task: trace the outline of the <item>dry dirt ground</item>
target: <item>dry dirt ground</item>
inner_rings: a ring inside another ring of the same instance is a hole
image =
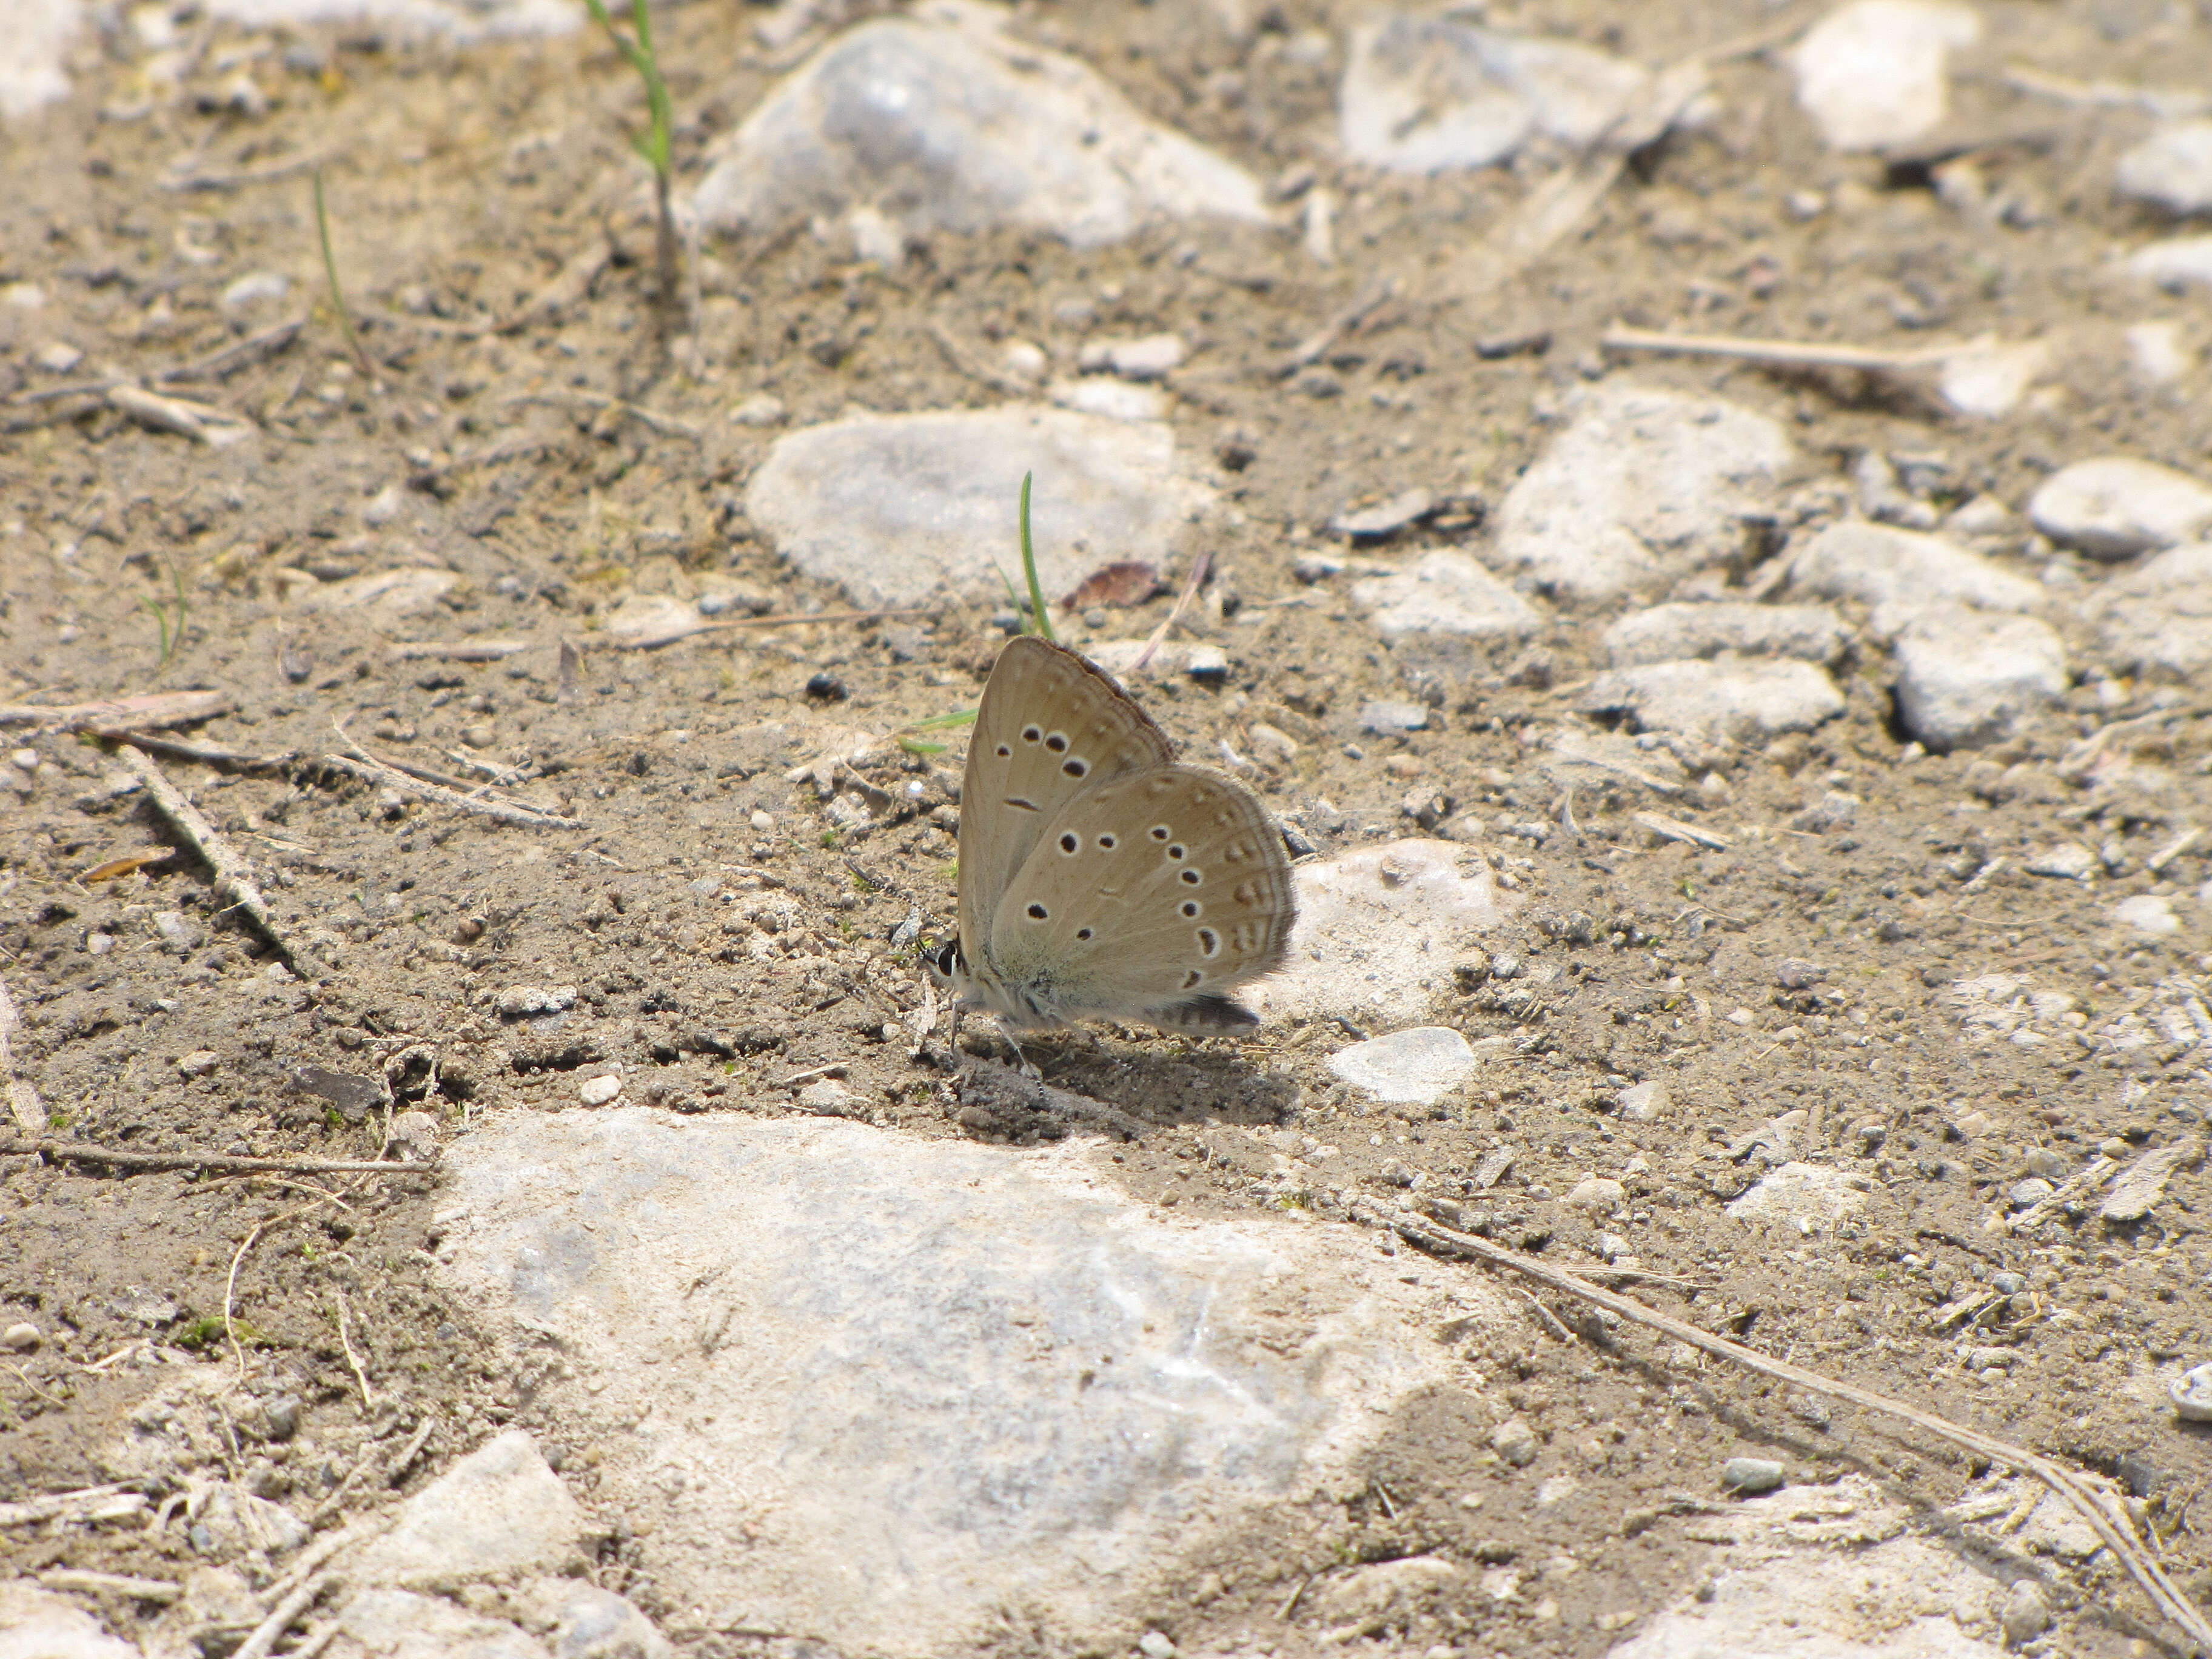
[[[1073,354],[1081,300],[1101,332],[1181,331],[1198,349],[1174,386],[1181,445],[1243,510],[1192,627],[1234,644],[1222,687],[1164,684],[1144,695],[1170,732],[1202,755],[1256,720],[1300,742],[1260,783],[1323,854],[1405,832],[1408,790],[1488,826],[1484,846],[1518,884],[1517,978],[1475,961],[1434,1008],[1472,1038],[1505,1035],[1474,1091],[1416,1117],[1364,1111],[1325,1066],[1334,1026],[1270,1030],[1244,1046],[1127,1032],[1041,1051],[1054,1083],[1111,1101],[1164,1130],[1129,1142],[1118,1164],[1133,1194],[1191,1211],[1310,1201],[1323,1211],[1415,1176],[1462,1194],[1487,1150],[1518,1158],[1492,1192],[1494,1235],[1587,1263],[1601,1226],[1553,1200],[1641,1156],[1628,1179],[1656,1304],[2112,1477],[2173,1569],[2212,1594],[2197,1506],[2212,1460],[2162,1404],[2163,1377],[2211,1355],[2196,1176],[2185,1172],[2147,1220],[2063,1217],[2021,1237],[1984,1230],[2029,1151],[2167,1142],[2197,1123],[2203,1050],[2170,1021],[2212,965],[2193,896],[2212,846],[2148,861],[2212,808],[2208,716],[2186,697],[2093,754],[2078,745],[2152,709],[2152,689],[2089,674],[2048,720],[2002,749],[1918,756],[1900,738],[1878,653],[1847,672],[1850,711],[1809,738],[1697,757],[1716,781],[1669,804],[1622,784],[1567,801],[1534,758],[1597,665],[1593,629],[1571,612],[1534,647],[1449,689],[1428,731],[1378,739],[1354,728],[1364,700],[1406,692],[1337,584],[1302,584],[1292,563],[1346,505],[1416,486],[1492,500],[1543,443],[1614,319],[1799,338],[1913,343],[1913,324],[2014,337],[2118,313],[2082,271],[2143,226],[2109,201],[2111,158],[2142,124],[2110,111],[2036,106],[2034,141],[1989,151],[1987,167],[2027,204],[2016,224],[1978,225],[1936,199],[1925,170],[1822,151],[1770,61],[1718,72],[1725,112],[1638,163],[1556,257],[1479,307],[1426,297],[1421,276],[1528,186],[1509,170],[1425,182],[1357,176],[1328,160],[1332,72],[1283,42],[1346,19],[1295,0],[1241,40],[1194,3],[1036,7],[1024,26],[1097,65],[1150,112],[1270,177],[1310,161],[1344,185],[1346,258],[1333,270],[1299,254],[1294,234],[1164,231],[1098,253],[1013,234],[939,240],[895,272],[852,263],[803,233],[701,258],[701,372],[672,369],[653,341],[648,232],[621,137],[635,86],[588,35],[466,50],[332,28],[282,39],[186,21],[205,51],[175,92],[148,85],[120,40],[76,96],[0,137],[0,277],[46,300],[0,313],[0,697],[11,706],[207,687],[230,709],[171,735],[229,755],[155,753],[207,818],[255,864],[277,927],[330,965],[329,980],[288,978],[190,850],[100,881],[103,860],[180,843],[94,738],[21,727],[0,808],[0,971],[20,1010],[15,1075],[34,1087],[50,1133],[135,1151],[372,1158],[387,1118],[301,1089],[296,1068],[387,1079],[399,1108],[457,1131],[491,1113],[576,1110],[578,1068],[618,1061],[633,1097],[689,1112],[799,1110],[784,1079],[835,1061],[872,1121],[915,1136],[1022,1137],[1049,1122],[969,1111],[884,1027],[917,1006],[920,965],[893,934],[918,908],[927,933],[951,917],[956,752],[879,766],[902,802],[871,830],[841,833],[788,773],[830,725],[884,730],[969,705],[999,641],[990,608],[697,637],[655,653],[586,647],[629,595],[732,578],[782,616],[842,597],[796,578],[749,529],[738,497],[774,434],[727,412],[762,392],[793,423],[983,403],[934,334]],[[97,1482],[100,1454],[160,1376],[149,1352],[234,1352],[267,1399],[303,1402],[297,1434],[249,1423],[222,1453],[234,1474],[304,1513],[371,1444],[428,1426],[410,1490],[493,1426],[531,1427],[587,1503],[591,1452],[534,1410],[442,1299],[428,1252],[436,1182],[421,1176],[279,1180],[0,1158],[0,1322],[43,1335],[0,1364],[0,1503]],[[1463,1509],[1493,1467],[1486,1439],[1416,1413],[1377,1452],[1370,1495],[1316,1512],[1311,1530],[1256,1540],[1158,1619],[1189,1646],[1230,1627],[1270,1629],[1287,1584],[1346,1558],[1427,1550],[1582,1570],[1559,1578],[1557,1618],[1480,1598],[1426,1611],[1401,1640],[1590,1655],[1679,1590],[1695,1550],[1669,1493],[1707,1498],[1731,1455],[1774,1449],[1806,1480],[1864,1468],[1925,1510],[1953,1502],[1978,1474],[1952,1452],[1654,1349],[1629,1360],[1534,1316],[1498,1381],[1580,1484],[1555,1504]],[[1874,386],[1674,364],[1646,379],[1726,394],[1793,426],[1808,457],[1936,456],[1939,504],[1987,491],[2014,507],[2055,465],[2096,452],[2185,462],[2203,453],[2203,398],[2148,398],[2079,367],[2038,412],[1996,423],[1948,422],[1921,400]],[[86,353],[76,380],[191,365],[300,310],[296,339],[178,388],[251,418],[221,447],[149,429],[89,398],[27,402],[65,383],[33,360],[52,341]],[[681,164],[772,78],[750,31],[759,14],[726,3],[670,10],[663,21]],[[2172,78],[2160,8],[2130,0],[1989,9],[1993,34],[2084,79]],[[1761,1150],[1750,1130],[1796,1109],[1798,1145],[1864,1176],[1869,1218],[1813,1238],[1725,1218]],[[1772,21],[1763,9],[1530,3],[1516,26],[1559,29],[1653,63]],[[325,763],[342,739],[441,772],[514,768],[522,797],[582,820],[581,830],[507,825]],[[0,1573],[61,1565],[173,1577],[192,1558],[177,1531],[0,1531]],[[2075,1599],[2057,1639],[2082,1654],[2128,1651],[2150,1629],[2142,1599],[2101,1560],[2063,1579]],[[1343,394],[1324,401],[1269,372],[1377,272],[1407,280],[1328,363]],[[316,583],[389,568],[451,571],[436,605],[398,622],[313,606]],[[1166,1126],[1281,1125],[1338,1147],[1330,1193],[1286,1197],[1250,1142]],[[322,291],[305,162],[322,157],[337,250],[373,367],[350,362]],[[481,331],[610,234],[617,246],[587,293],[556,315],[501,335]],[[2012,1356],[1980,1374],[1932,1316],[1956,1289],[2019,1275],[1971,1339]],[[556,1039],[502,1020],[497,993],[572,985],[579,1000]],[[1960,81],[1960,129],[1988,136],[2021,118],[1985,61]],[[648,1561],[614,1516],[600,1573],[659,1615]],[[1996,973],[2071,1000],[2027,1006],[2004,988],[1966,1028],[1954,982]],[[250,270],[295,277],[290,297],[248,322],[217,306]],[[1654,842],[1630,814],[1658,805],[1727,840],[1724,851]],[[2177,895],[2178,934],[2119,927],[2118,898]],[[2029,855],[2081,841],[2102,861],[2079,880],[2022,872]],[[403,641],[527,641],[486,663],[407,655]],[[1664,1084],[1669,1109],[1648,1122],[1618,1109],[1638,1081]],[[1474,538],[1465,522],[1412,532],[1395,556]],[[1862,804],[1847,826],[1800,818],[1832,790]],[[660,428],[573,393],[628,400],[687,425]],[[1224,627],[1229,611],[1286,600],[1262,631]],[[223,90],[244,64],[269,102],[240,110]],[[1112,618],[1106,632],[1146,632],[1168,599]],[[1834,208],[1801,222],[1785,210],[1802,188]],[[701,1652],[738,1639],[671,1626]],[[1478,356],[1477,341],[1522,337],[1528,349]]]

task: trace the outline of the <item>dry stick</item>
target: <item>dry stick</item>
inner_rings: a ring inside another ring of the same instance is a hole
[[[930,321],[929,332],[951,366],[960,374],[1000,392],[1019,398],[1029,398],[1037,396],[1039,386],[1010,374],[1000,373],[972,359],[941,319]]]
[[[234,1325],[233,1314],[237,1279],[243,1261],[260,1236],[268,1230],[298,1218],[323,1201],[343,1203],[328,1195],[323,1195],[309,1204],[256,1223],[234,1253],[228,1273],[222,1312],[225,1332],[233,1344],[241,1383],[246,1376],[246,1357]]]
[[[1370,279],[1351,302],[1275,364],[1272,373],[1276,379],[1285,379],[1322,356],[1340,337],[1361,325],[1372,313],[1397,295],[1401,286],[1395,276]]]
[[[489,817],[498,821],[526,827],[586,828],[581,820],[520,805],[513,805],[458,792],[415,778],[380,763],[364,763],[343,756],[325,755],[321,763],[369,781],[402,787],[441,803]]]
[[[1411,1243],[1436,1253],[1470,1258],[1505,1268],[1716,1356],[1804,1389],[1902,1420],[1989,1460],[2033,1474],[2079,1514],[2141,1586],[2162,1613],[2205,1650],[2212,1652],[2212,1624],[2188,1601],[2137,1542],[2114,1521],[2082,1478],[2049,1458],[1893,1399],[1777,1359],[1483,1239],[1451,1230],[1407,1212],[1386,1211],[1363,1199],[1352,1206],[1354,1218],[1390,1229]]]
[[[274,356],[289,347],[299,334],[308,319],[303,315],[274,325],[195,360],[162,370],[155,378],[161,383],[225,378],[240,368]]]
[[[1168,615],[1148,638],[1144,647],[1132,666],[1131,672],[1139,672],[1146,665],[1182,616],[1200,586],[1210,566],[1211,550],[1202,552],[1197,556],[1182,591]]]
[[[471,799],[490,799],[527,812],[543,811],[531,804],[511,796],[484,797],[483,793],[485,786],[398,759],[387,760],[371,755],[352,740],[343,724],[334,720],[333,725],[345,742],[349,753],[362,760],[400,773],[419,781],[465,793]]]
[[[374,1393],[368,1382],[362,1364],[350,1341],[349,1310],[342,1291],[334,1289],[334,1297],[337,1309],[342,1346],[362,1394],[364,1411],[373,1411],[374,1405]]]
[[[19,1015],[3,981],[0,981],[0,1078],[4,1079],[10,1112],[20,1132],[34,1138],[46,1127],[45,1112],[33,1085],[17,1074],[11,1042],[19,1026]]]
[[[1660,355],[1718,356],[1771,367],[1790,368],[1842,368],[1878,373],[1899,373],[1937,365],[1967,348],[1962,345],[1948,344],[1898,350],[1808,342],[1761,340],[1734,336],[1685,334],[1613,324],[1602,332],[1598,343],[1604,349],[1620,351],[1647,351]]]
[[[426,1174],[435,1169],[435,1163],[247,1157],[186,1150],[171,1152],[136,1152],[102,1146],[49,1138],[15,1142],[0,1142],[0,1156],[40,1155],[57,1160],[69,1159],[106,1164],[119,1169],[159,1170],[200,1168],[248,1173],[297,1174],[324,1173]]]
[[[312,983],[325,981],[331,976],[330,969],[311,954],[290,943],[276,927],[245,863],[191,803],[143,751],[126,746],[117,752],[125,765],[141,780],[163,816],[191,842],[215,872],[216,892],[245,914],[297,975]]]
[[[701,428],[690,423],[659,414],[620,398],[581,390],[568,390],[548,392],[526,392],[512,395],[501,400],[503,405],[529,404],[557,406],[580,404],[602,410],[616,410],[634,417],[663,436],[680,436],[698,443],[704,438]]]
[[[0,726],[41,726],[119,738],[129,729],[194,724],[230,712],[234,704],[228,692],[203,690],[152,694],[97,702],[50,706],[33,704],[0,705]]]
[[[107,734],[115,740],[152,753],[204,764],[261,771],[279,770],[296,758],[294,751],[287,750],[267,754],[255,754],[210,745],[191,744],[136,731],[119,731]]]
[[[330,1588],[339,1582],[336,1575],[324,1573],[308,1580],[287,1595],[233,1654],[230,1659],[268,1659],[276,1644],[290,1625]]]
[[[184,1591],[181,1584],[172,1581],[71,1569],[52,1569],[38,1573],[40,1583],[55,1590],[126,1595],[137,1600],[167,1603],[179,1599]]]
[[[281,1601],[313,1577],[326,1561],[344,1550],[381,1534],[390,1527],[392,1518],[388,1513],[359,1517],[343,1528],[323,1536],[307,1547],[284,1576],[272,1583],[260,1593],[264,1601]]]

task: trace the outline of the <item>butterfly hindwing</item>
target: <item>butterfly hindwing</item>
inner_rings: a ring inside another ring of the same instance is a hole
[[[1061,1019],[1091,1017],[1141,1018],[1158,1024],[1212,1029],[1251,1024],[1252,1017],[1228,997],[1234,987],[1282,966],[1296,910],[1292,879],[1281,838],[1258,799],[1240,781],[1204,768],[1164,764],[1107,777],[1065,800],[1043,825],[995,908],[988,930],[989,972],[1042,1016]]]
[[[1035,635],[1021,635],[1002,648],[984,690],[966,763],[961,802],[959,927],[962,952],[970,964],[988,960],[993,919],[1006,888],[1068,799],[1108,779],[1166,763],[1173,745],[1157,725],[1112,680],[1074,653]]]

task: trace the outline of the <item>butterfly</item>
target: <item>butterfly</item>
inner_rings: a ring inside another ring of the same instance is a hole
[[[1073,651],[1026,634],[1002,648],[985,687],[968,756],[961,800],[957,938],[933,952],[932,965],[956,990],[961,1006],[988,1012],[1011,1030],[1035,1030],[1088,1018],[1140,1021],[1164,1029],[1228,1031],[1258,1021],[1231,994],[1240,985],[1282,966],[1297,906],[1282,835],[1253,793],[1234,777],[1176,761],[1168,736],[1112,679]]]

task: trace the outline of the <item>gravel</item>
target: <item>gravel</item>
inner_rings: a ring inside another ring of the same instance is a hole
[[[2119,561],[2191,540],[2212,526],[2212,487],[2175,468],[2128,457],[2106,457],[2075,463],[2051,476],[2032,495],[2027,510],[2035,527],[2057,543],[2101,560]]]

